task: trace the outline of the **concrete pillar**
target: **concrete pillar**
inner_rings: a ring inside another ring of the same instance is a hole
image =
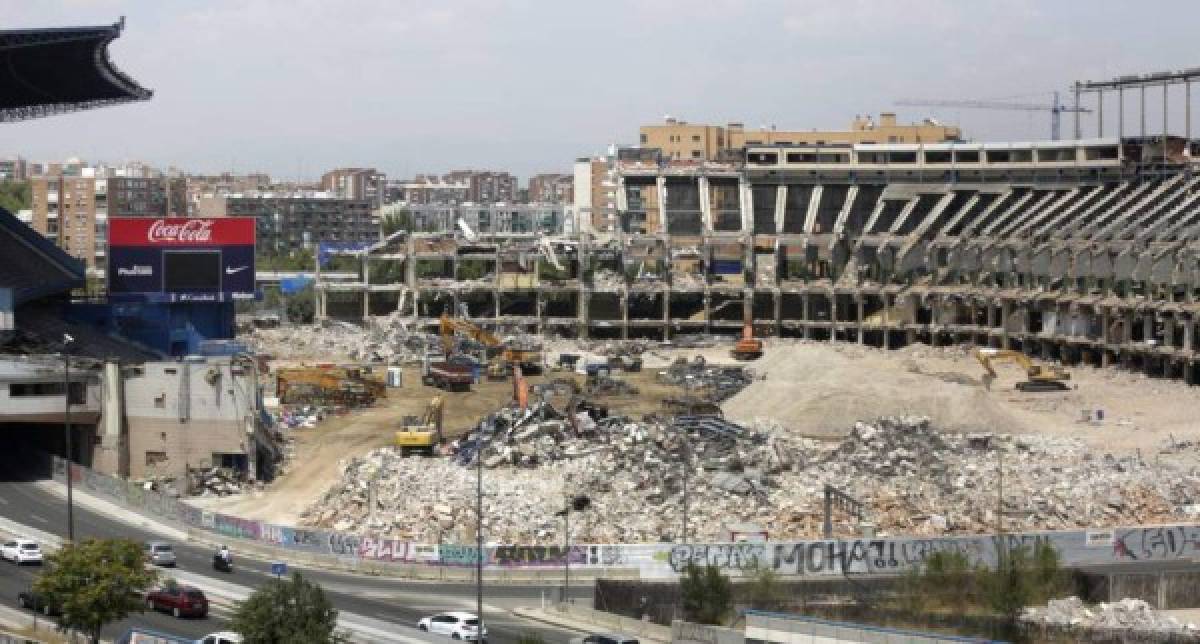
[[[577,333],[580,338],[584,339],[588,338],[590,321],[589,308],[589,302],[592,292],[585,288],[581,287],[578,298],[577,317]]]
[[[810,327],[809,325],[810,315],[809,294],[806,292],[801,295],[802,311],[802,328],[803,338],[807,340],[810,338]]]
[[[827,295],[830,304],[829,311],[829,319],[831,324],[830,329],[829,341],[834,343],[837,330],[839,328],[838,317],[837,297],[836,292],[830,291]]]
[[[543,293],[542,289],[539,288],[535,290],[535,301],[536,331],[539,336],[544,332],[544,308]]]
[[[780,337],[782,329],[782,294],[776,290],[772,295],[773,299],[773,319],[775,327],[775,335]]]
[[[670,226],[667,218],[666,205],[666,194],[665,177],[661,176],[656,178],[656,186],[658,201],[659,217],[663,232],[669,233],[674,232]],[[618,221],[618,228],[620,228]]]
[[[369,262],[367,254],[364,252],[362,260],[363,282],[364,286],[363,293],[363,319],[364,323],[370,318],[370,287]]]
[[[118,362],[105,362],[101,380],[101,406],[102,414],[96,430],[100,440],[91,453],[91,462],[97,471],[114,476],[125,477],[129,474],[129,460],[128,447],[124,430],[125,415],[122,379]]]
[[[864,321],[864,296],[859,292],[856,297],[857,301],[857,338],[858,344],[864,344],[864,333],[863,329]]]
[[[627,287],[623,287],[620,296],[620,303],[622,315],[621,339],[628,339],[629,319],[629,300]]]
[[[1146,341],[1153,339],[1154,323],[1154,313],[1145,313],[1142,320],[1143,326],[1143,340]]]
[[[782,234],[784,231],[784,223],[787,186],[784,184],[777,186],[775,214],[775,226],[776,234]]]
[[[1190,354],[1193,350],[1195,323],[1194,319],[1189,318],[1184,320],[1183,333],[1183,351]]]
[[[405,273],[405,282],[409,289],[416,291],[417,286],[415,248],[415,240],[410,236],[407,240],[406,244]]]
[[[699,200],[701,211],[702,225],[702,229],[705,235],[714,231],[714,226],[708,180],[707,176],[701,176],[696,179],[697,189],[699,193]]]
[[[669,287],[662,291],[663,297],[663,309],[662,313],[663,327],[663,340],[665,341],[670,340],[670,328],[671,324],[670,313],[670,303],[672,291]]]
[[[1008,324],[1012,314],[1012,301],[1006,299],[1001,301],[1001,347],[1006,350],[1011,350],[1011,341]],[[1022,330],[1027,330],[1027,326],[1026,328]]]

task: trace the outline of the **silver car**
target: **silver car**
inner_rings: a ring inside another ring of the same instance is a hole
[[[159,541],[152,541],[145,544],[144,549],[148,559],[153,565],[168,567],[174,567],[177,562],[176,555],[170,543]]]

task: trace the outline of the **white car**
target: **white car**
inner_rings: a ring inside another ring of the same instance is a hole
[[[27,539],[16,539],[4,543],[0,548],[0,557],[6,560],[19,564],[41,564],[43,561],[43,555],[37,542]]]
[[[479,619],[475,614],[458,611],[451,611],[424,618],[418,621],[417,628],[434,634],[446,635],[455,640],[478,641],[486,642],[487,634],[486,626],[483,627],[481,634]]]
[[[196,644],[241,644],[243,640],[241,635],[230,631],[224,631],[210,634],[196,641]]]

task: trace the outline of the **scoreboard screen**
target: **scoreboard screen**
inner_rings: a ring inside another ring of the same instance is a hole
[[[163,270],[164,290],[171,292],[218,292],[221,286],[221,251],[200,251],[163,251]]]

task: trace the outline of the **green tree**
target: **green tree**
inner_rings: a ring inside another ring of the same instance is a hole
[[[978,571],[973,568],[965,554],[955,551],[938,551],[930,555],[925,561],[922,576],[921,591],[929,597],[936,599],[942,606],[950,608],[957,614],[963,614],[973,595],[974,579]]]
[[[246,600],[238,603],[231,620],[231,628],[242,636],[244,644],[274,644],[280,642],[304,642],[319,644],[347,641],[344,636],[336,632],[338,613],[319,585],[306,580],[298,573],[294,573],[290,580],[272,580],[260,587]]]
[[[763,610],[776,610],[782,607],[788,598],[788,594],[777,572],[771,568],[760,564],[751,571],[751,580],[745,587],[747,601],[752,608]]]
[[[156,581],[158,574],[146,568],[143,550],[139,543],[126,539],[88,539],[73,545],[66,544],[58,551],[47,557],[46,570],[34,581],[34,590],[45,597],[48,603],[61,608],[58,625],[61,630],[75,630],[86,634],[92,642],[98,642],[100,630],[107,624],[123,619],[131,613],[142,611],[143,605],[139,596]]]
[[[680,582],[682,603],[685,614],[689,620],[703,624],[721,625],[732,612],[733,604],[732,584],[727,576],[723,575],[718,567],[709,564],[702,568],[690,562]]]
[[[414,227],[414,220],[411,212],[407,210],[401,210],[385,215],[381,223],[384,237],[400,230],[404,230],[412,232]]]
[[[0,181],[0,207],[9,211],[14,215],[20,210],[30,208],[32,203],[31,194],[31,184],[27,181],[13,181]]]

